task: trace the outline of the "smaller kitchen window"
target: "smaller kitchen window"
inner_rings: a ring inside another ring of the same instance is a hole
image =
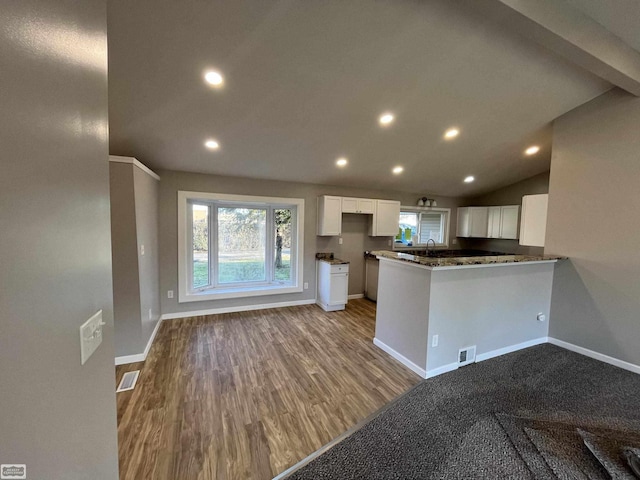
[[[448,247],[448,240],[450,209],[440,208],[430,208],[408,207],[402,206],[399,220],[399,229],[394,243],[396,248],[417,247],[425,247],[432,239],[438,247]]]

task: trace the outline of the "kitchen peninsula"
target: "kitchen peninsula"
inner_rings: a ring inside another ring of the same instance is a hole
[[[393,251],[373,251],[374,255],[380,260],[379,270],[375,344],[424,378],[447,372],[474,361],[480,361],[533,345],[546,342],[552,288],[554,265],[562,257],[514,255],[499,255],[441,258],[415,255]]]

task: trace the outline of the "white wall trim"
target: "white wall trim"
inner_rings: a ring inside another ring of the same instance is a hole
[[[137,354],[133,355],[129,355],[125,356],[115,357],[115,366],[134,363],[141,362],[145,361],[146,357],[144,354]]]
[[[142,354],[138,354],[116,357],[115,358],[115,366],[120,365],[141,362],[145,361],[161,324],[163,319],[161,315],[152,333]]]
[[[478,354],[476,356],[476,362],[484,361],[492,358],[510,353],[533,346],[543,344],[548,342],[548,337],[542,337],[527,341],[517,344],[498,349],[484,353]]]
[[[348,295],[348,300],[359,299],[364,298],[364,293],[359,293],[361,294],[354,294]]]
[[[210,315],[258,310],[265,309],[279,308],[313,304],[317,303],[315,297],[314,299],[310,299],[286,302],[282,302],[265,304],[261,304],[219,308],[203,310],[198,310],[183,312],[171,313],[163,314],[161,318],[163,320],[186,318],[198,316]]]
[[[109,157],[109,161],[119,163],[127,163],[132,164],[139,168],[153,178],[159,181],[160,177],[154,172],[146,166],[133,157],[129,157],[110,155]]]
[[[373,341],[374,345],[375,345],[400,362],[401,363],[419,375],[423,378],[426,378],[427,372],[423,369],[378,339],[374,337]]]
[[[619,359],[579,346],[551,337],[549,337],[548,342],[552,344],[603,362],[629,371],[640,374],[640,366]]]
[[[456,362],[447,364],[437,368],[430,370],[426,371],[426,378],[431,378],[452,371],[457,370],[460,365]]]

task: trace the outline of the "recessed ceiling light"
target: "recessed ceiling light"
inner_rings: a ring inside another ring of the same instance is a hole
[[[397,166],[393,168],[392,171],[393,174],[397,175],[403,172],[404,170],[405,169],[401,166]]]
[[[452,139],[458,136],[460,132],[459,129],[455,128],[451,128],[447,130],[444,135],[445,139]]]
[[[473,176],[467,176],[466,178],[465,176],[464,182],[466,183],[470,183],[474,181],[475,179],[475,177]]]
[[[533,145],[535,146],[531,146],[525,150],[525,154],[529,155],[533,155],[539,152],[540,148],[539,146]]]
[[[204,76],[206,82],[215,87],[219,87],[223,85],[224,81],[223,77],[222,76],[219,72],[215,71],[207,71]]]
[[[207,146],[205,147],[211,150],[215,150],[219,149],[220,145],[219,144],[216,140],[210,139],[204,142],[206,143],[203,145]]]
[[[379,121],[380,125],[385,126],[387,126],[391,124],[395,120],[395,116],[392,113],[386,112],[379,117]]]
[[[342,157],[338,159],[337,158],[336,165],[339,167],[344,167],[347,165],[348,161],[346,158]]]

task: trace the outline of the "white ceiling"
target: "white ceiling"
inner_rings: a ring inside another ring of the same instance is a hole
[[[465,2],[402,0],[238,0],[216,1],[192,0],[108,0],[110,142],[112,154],[134,156],[152,168],[157,168],[325,184],[371,187],[454,196],[481,193],[545,171],[550,167],[551,120],[611,88],[610,84],[464,7]],[[217,69],[225,76],[225,87],[217,91],[204,84],[202,76],[207,67]],[[380,129],[376,118],[384,111],[393,111],[398,119],[390,129]],[[461,128],[460,138],[446,143],[441,136],[450,125]],[[223,146],[219,152],[206,151],[202,142],[212,136]],[[534,142],[543,148],[537,156],[527,158],[522,151]],[[343,170],[334,167],[337,157],[346,155],[351,163]],[[398,177],[389,173],[394,165],[403,165],[406,171]],[[464,185],[462,178],[474,174],[477,182]]]

